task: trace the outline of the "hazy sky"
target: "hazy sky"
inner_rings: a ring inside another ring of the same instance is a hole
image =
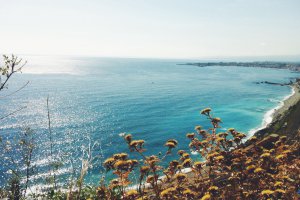
[[[111,56],[122,57],[157,57],[180,58],[194,58],[228,56],[300,55],[300,0],[46,0],[0,0],[0,53],[72,55]]]

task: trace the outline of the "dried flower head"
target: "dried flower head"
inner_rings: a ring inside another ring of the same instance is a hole
[[[276,188],[275,193],[285,194],[286,192],[286,191],[281,189],[277,189]]]
[[[269,196],[273,194],[275,192],[271,190],[264,190],[260,193],[265,196]]]
[[[216,140],[217,142],[221,142],[225,141],[225,138],[221,137],[217,137]]]
[[[153,183],[155,181],[155,177],[153,175],[149,175],[146,180],[147,183]]]
[[[280,141],[284,143],[287,139],[287,136],[281,136],[280,139]]]
[[[283,186],[283,182],[279,181],[277,181],[274,185],[274,187],[279,187]]]
[[[264,153],[259,157],[264,158],[269,158],[271,156],[270,153]]]
[[[172,197],[176,192],[176,188],[172,187],[170,188],[168,188],[164,190],[160,193],[161,198],[172,198]]]
[[[195,137],[195,133],[188,133],[187,132],[186,137],[190,139],[194,139]]]
[[[288,155],[292,154],[292,151],[290,150],[286,150],[281,153],[283,154],[287,154]]]
[[[103,163],[104,167],[108,170],[112,169],[115,162],[115,159],[111,157],[111,158],[106,159]]]
[[[210,200],[211,199],[211,195],[208,193],[204,195],[201,199],[202,200]]]
[[[156,163],[157,163],[161,160],[156,156],[153,155],[146,158],[148,159],[145,161],[145,163],[150,165],[150,167],[152,167],[156,165]]]
[[[229,128],[227,131],[232,133],[233,132],[236,130],[233,128]]]
[[[213,118],[212,121],[214,123],[218,123],[222,122],[221,119],[221,118],[216,117],[218,118]]]
[[[254,172],[255,173],[257,173],[258,174],[263,172],[264,170],[261,168],[259,167],[255,169]]]
[[[120,153],[118,154],[114,154],[113,157],[115,160],[126,160],[128,158],[128,154],[124,153]]]
[[[130,134],[128,134],[124,136],[124,138],[127,142],[128,144],[129,142],[129,145],[132,140],[132,135]]]
[[[207,135],[207,132],[204,130],[200,130],[199,133],[200,135],[205,136]]]
[[[133,160],[128,160],[128,161],[131,165],[133,167],[137,165],[138,165],[139,162],[135,159],[131,159]]]
[[[241,139],[240,137],[234,137],[233,141],[237,143],[240,143]]]
[[[206,147],[208,145],[208,141],[206,140],[204,140],[201,142],[202,146]]]
[[[170,162],[169,165],[171,168],[176,168],[179,164],[180,163],[176,160],[174,160]]]
[[[126,192],[126,196],[129,198],[134,198],[138,196],[138,192],[135,190],[130,190]]]
[[[176,153],[181,156],[186,152],[184,150],[180,150]]]
[[[114,179],[110,181],[110,187],[113,188],[120,186],[122,184],[119,179]]]
[[[253,162],[252,158],[247,158],[245,163],[246,165],[250,165],[254,163]]]
[[[179,169],[183,169],[183,166],[182,165],[178,165],[177,168]]]
[[[211,113],[211,108],[206,108],[200,111],[200,113],[204,115],[209,115],[210,111]]]
[[[246,170],[250,172],[255,171],[253,170],[257,167],[255,165],[251,165],[247,167]]]
[[[133,147],[137,147],[137,146],[141,147],[145,142],[144,140],[134,140],[130,142],[130,146]]]
[[[288,176],[283,176],[282,179],[289,182],[294,182],[296,180],[294,180]]]
[[[275,147],[278,147],[282,145],[282,142],[280,141],[276,141],[275,143]]]
[[[276,160],[282,161],[280,160],[283,160],[285,157],[285,155],[281,154],[276,156]]]
[[[191,167],[192,165],[192,161],[189,157],[189,159],[185,159],[183,163],[182,164],[183,167]]]
[[[216,186],[212,186],[208,188],[208,191],[217,191],[219,188]]]
[[[169,139],[167,142],[175,143],[174,144],[176,147],[178,145],[178,141],[174,139]]]
[[[232,147],[233,145],[233,140],[227,140],[226,143],[228,146],[228,147]]]
[[[211,186],[208,188],[208,192],[212,195],[214,195],[218,192],[219,188],[216,186]]]
[[[218,156],[220,154],[218,152],[214,152],[209,154],[205,157],[208,159],[208,160]]]
[[[141,174],[145,174],[149,172],[150,171],[150,167],[148,166],[141,166],[140,168],[140,172]]]
[[[177,146],[172,142],[166,142],[165,145],[166,146],[170,149],[175,148]]]
[[[181,182],[187,178],[187,175],[183,173],[179,173],[175,175],[175,179],[179,182]]]
[[[198,170],[202,169],[202,167],[203,163],[199,161],[198,161],[194,163],[193,167]]]
[[[196,195],[196,193],[189,189],[185,189],[183,192],[183,195],[187,197],[188,198],[194,198]]]
[[[191,156],[187,153],[183,153],[182,156],[183,159],[187,159]]]
[[[270,149],[269,153],[273,155],[274,155],[276,151],[274,150],[276,149]]]
[[[215,158],[216,161],[220,161],[224,160],[224,156],[221,155],[216,157]]]
[[[195,125],[195,130],[198,131],[200,131],[202,128],[202,126],[198,126],[200,125],[196,126]]]
[[[131,163],[127,161],[120,160],[118,161],[114,164],[114,167],[115,169],[127,171],[131,165]]]
[[[218,137],[222,137],[226,138],[228,135],[229,134],[225,132],[221,132],[217,134]]]
[[[239,133],[235,136],[238,137],[241,139],[245,138],[247,136],[243,133]]]

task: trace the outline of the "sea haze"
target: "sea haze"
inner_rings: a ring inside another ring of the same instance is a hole
[[[16,75],[9,83],[9,89],[0,95],[6,95],[30,81],[28,86],[14,95],[0,99],[0,112],[2,116],[24,106],[28,107],[0,121],[0,135],[5,138],[11,138],[25,127],[31,127],[36,135],[37,148],[34,157],[35,163],[40,169],[35,179],[43,182],[48,170],[47,165],[50,147],[49,142],[46,99],[49,95],[49,101],[52,129],[54,137],[54,153],[64,164],[59,171],[65,178],[70,171],[70,157],[79,167],[82,148],[87,145],[90,137],[92,143],[97,142],[101,143],[101,148],[96,145],[94,154],[102,153],[105,158],[117,152],[128,152],[126,143],[119,135],[124,132],[132,134],[135,139],[146,139],[145,147],[147,155],[166,151],[164,144],[166,140],[173,138],[179,141],[179,149],[187,149],[189,141],[185,136],[187,132],[194,132],[194,125],[201,125],[208,129],[210,124],[207,119],[199,114],[200,110],[207,107],[212,107],[214,116],[222,118],[221,131],[233,127],[242,132],[248,133],[251,129],[260,127],[266,112],[277,106],[282,99],[291,93],[291,87],[262,84],[256,84],[256,82],[267,81],[284,83],[289,81],[297,75],[286,70],[256,68],[228,67],[206,67],[202,68],[194,66],[177,65],[177,63],[193,62],[189,60],[166,60],[144,59],[102,58],[27,56],[28,63],[23,74]],[[98,183],[101,175],[101,167],[96,164],[87,176],[86,181],[92,183]],[[3,179],[7,170],[2,167],[0,173]],[[194,159],[200,156],[194,155]]]

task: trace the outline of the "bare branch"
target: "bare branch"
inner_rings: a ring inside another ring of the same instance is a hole
[[[24,109],[28,107],[27,106],[23,106],[25,107],[22,107],[4,116],[0,118],[0,120],[4,120],[3,119],[16,113],[19,111]]]
[[[22,87],[15,91],[9,94],[4,96],[0,96],[0,99],[6,98],[7,97],[13,95],[21,90],[27,86],[30,82],[28,80]]]
[[[52,136],[51,123],[50,115],[49,102],[49,95],[47,98],[47,109],[48,125],[49,136],[50,144],[50,154],[52,169],[53,176],[54,182],[54,186],[55,190],[57,190],[56,177],[55,171],[56,171],[54,166],[53,165],[53,140]]]

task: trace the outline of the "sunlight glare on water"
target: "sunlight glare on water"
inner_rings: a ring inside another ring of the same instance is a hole
[[[230,127],[234,127],[238,130],[246,133],[252,129],[261,126],[265,113],[277,106],[280,101],[291,92],[289,87],[261,84],[255,84],[262,81],[287,82],[296,75],[289,71],[257,68],[225,67],[208,67],[202,68],[194,66],[177,65],[177,63],[192,62],[184,60],[170,60],[67,57],[33,56],[25,56],[28,62],[23,74],[16,75],[9,84],[9,90],[3,92],[4,95],[16,89],[26,82],[31,81],[27,87],[14,95],[0,100],[0,113],[9,113],[16,109],[15,105],[27,108],[1,121],[0,128],[2,137],[9,139],[26,127],[31,127],[36,135],[37,149],[34,154],[34,162],[41,168],[35,179],[43,182],[43,174],[47,173],[47,165],[49,154],[49,141],[46,99],[49,95],[51,121],[51,125],[53,133],[55,154],[65,164],[60,168],[62,182],[69,172],[71,158],[79,167],[82,148],[88,144],[89,138],[100,143],[95,152],[101,152],[105,158],[117,152],[128,152],[127,146],[119,134],[124,132],[133,134],[134,138],[146,140],[147,154],[162,152],[166,150],[163,145],[167,139],[174,138],[180,141],[178,148],[187,148],[189,141],[185,137],[186,132],[194,132],[194,125],[202,125],[207,128],[209,124],[205,117],[199,115],[199,111],[206,107],[211,107],[215,116],[221,117],[223,121],[221,130],[225,130]],[[97,183],[101,175],[99,162],[88,174],[86,180],[91,183]],[[1,172],[5,178],[6,169],[0,168]]]

